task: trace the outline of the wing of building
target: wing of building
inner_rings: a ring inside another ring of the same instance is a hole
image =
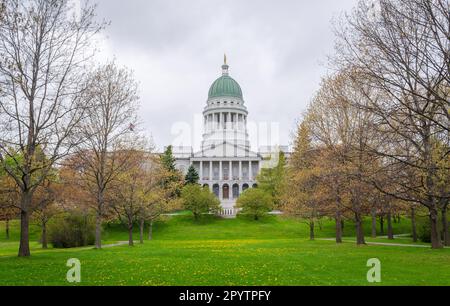
[[[222,76],[215,81],[210,88],[208,96],[207,104],[203,111],[204,123],[203,141],[199,152],[195,152],[189,147],[174,147],[173,151],[177,161],[177,168],[186,173],[189,166],[194,165],[200,177],[200,184],[211,189],[221,201],[222,208],[221,215],[225,217],[234,217],[238,211],[235,207],[236,201],[242,192],[248,189],[257,187],[256,177],[266,163],[270,163],[271,157],[278,154],[280,150],[288,154],[288,147],[262,147],[257,153],[251,150],[247,125],[248,112],[240,85],[229,75],[229,67],[226,62],[222,67]]]

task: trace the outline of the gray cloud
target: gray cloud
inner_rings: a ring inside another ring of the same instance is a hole
[[[171,0],[99,0],[99,15],[113,22],[106,31],[107,39],[104,56],[115,56],[119,64],[132,68],[141,84],[142,107],[140,115],[145,127],[154,137],[155,144],[160,148],[172,142],[171,128],[174,122],[181,121],[192,122],[194,113],[201,113],[206,101],[209,87],[220,74],[223,52],[227,53],[232,75],[242,86],[251,120],[277,122],[281,124],[281,142],[287,144],[290,140],[290,134],[295,126],[295,121],[305,109],[326,70],[325,66],[326,56],[333,51],[333,36],[330,23],[332,17],[353,7],[357,0],[321,0],[317,1],[295,0],[276,1],[272,0],[197,0],[193,1]]]

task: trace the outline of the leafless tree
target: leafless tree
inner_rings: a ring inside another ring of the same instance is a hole
[[[34,193],[46,178],[54,165],[71,151],[74,145],[79,141],[76,129],[83,116],[84,107],[80,98],[84,90],[83,75],[87,68],[86,66],[93,53],[91,46],[93,38],[104,26],[94,21],[95,7],[86,2],[79,15],[71,14],[71,6],[68,0],[1,0],[2,15],[0,25],[0,161],[4,169],[14,180],[20,192],[21,230],[19,256],[30,256],[29,241],[29,220]],[[45,162],[36,162],[36,152],[39,148],[47,157]],[[13,160],[13,166],[5,160]]]
[[[449,157],[449,110],[450,21],[450,8],[448,0],[362,0],[352,14],[346,17],[344,22],[337,26],[338,39],[336,61],[340,70],[350,67],[358,71],[357,77],[354,81],[359,82],[368,88],[366,98],[356,102],[356,106],[371,112],[377,122],[376,127],[389,142],[386,147],[371,149],[383,160],[385,175],[394,178],[395,188],[389,190],[379,189],[398,199],[413,203],[418,203],[428,208],[432,227],[432,248],[441,248],[442,244],[438,226],[439,210],[449,201],[450,193],[438,187],[441,179],[440,173],[450,171],[448,163],[441,163]],[[415,174],[418,180],[411,180],[411,173]],[[374,91],[380,93],[375,96],[368,93]]]
[[[351,80],[350,76],[353,75],[353,71],[343,71],[337,75],[325,79],[319,91],[312,101],[308,113],[313,139],[317,145],[329,151],[339,166],[339,180],[346,182],[329,187],[333,189],[338,186],[341,190],[335,193],[336,205],[339,215],[342,208],[353,212],[356,226],[357,244],[365,244],[363,224],[364,215],[370,210],[369,205],[372,189],[367,179],[373,171],[374,159],[367,151],[367,147],[377,147],[380,141],[373,126],[373,116],[364,109],[353,107],[354,101],[358,101],[364,98],[359,91],[356,83]],[[345,204],[342,199],[343,188],[349,195],[349,203]]]
[[[85,118],[82,123],[81,135],[84,141],[78,150],[76,159],[79,164],[74,167],[80,169],[80,178],[83,182],[84,186],[92,195],[95,200],[94,209],[96,213],[96,248],[101,248],[101,236],[102,220],[111,204],[106,198],[108,189],[111,184],[126,167],[127,158],[122,157],[126,151],[131,153],[130,146],[133,142],[131,138],[135,137],[137,127],[138,85],[135,81],[131,72],[126,69],[119,68],[112,62],[99,68],[90,76],[84,101],[88,105]]]

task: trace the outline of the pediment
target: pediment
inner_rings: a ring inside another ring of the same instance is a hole
[[[213,146],[209,148],[205,149],[194,154],[194,158],[208,157],[209,158],[219,158],[224,157],[228,158],[239,157],[248,157],[257,158],[259,155],[256,153],[249,150],[245,147],[229,143],[224,143],[224,144]]]

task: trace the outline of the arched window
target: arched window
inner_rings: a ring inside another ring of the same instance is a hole
[[[209,184],[205,184],[204,183],[203,188],[208,188],[209,190],[209,187],[210,189]]]
[[[233,187],[233,199],[235,199],[239,198],[239,186],[238,184],[234,184]]]
[[[220,186],[218,184],[214,184],[216,185],[213,185],[213,192],[216,196],[217,197],[219,198],[220,194]]]
[[[245,191],[249,189],[249,185],[248,184],[244,184],[243,187],[243,191]]]
[[[258,186],[259,185],[255,184],[254,183],[253,188],[258,188]]]
[[[228,200],[230,197],[230,189],[228,184],[224,184],[226,185],[223,185],[223,198],[224,200]]]

